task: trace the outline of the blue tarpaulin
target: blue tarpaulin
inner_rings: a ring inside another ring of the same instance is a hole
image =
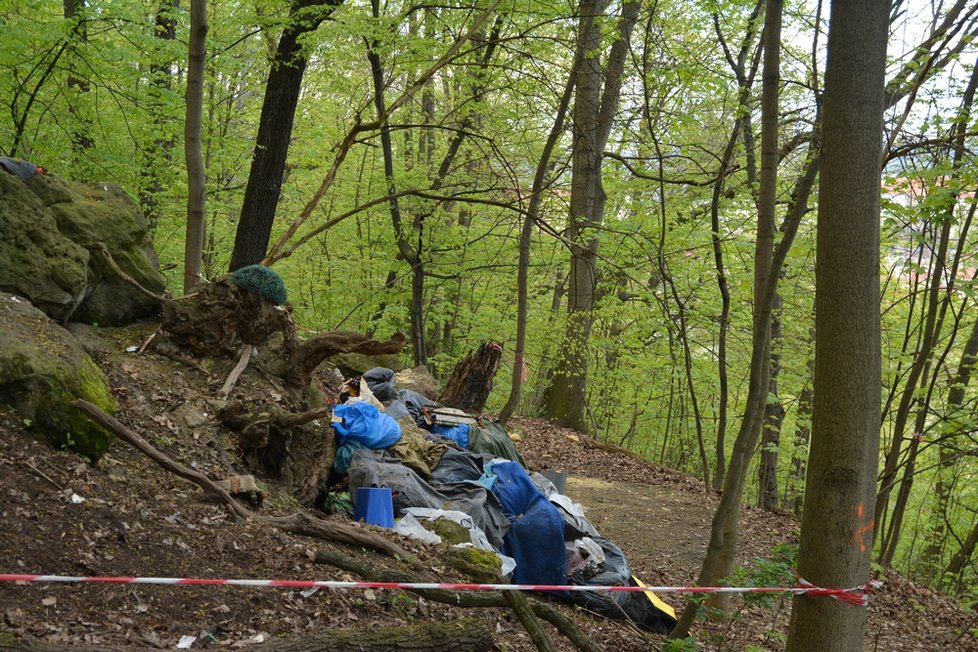
[[[468,449],[470,428],[468,424],[459,424],[452,426],[437,423],[432,425],[431,431],[439,435],[449,438],[464,449]]]
[[[339,419],[332,422],[333,427],[339,435],[341,445],[350,439],[354,440],[371,449],[384,449],[396,443],[401,437],[401,430],[399,424],[389,416],[379,411],[377,407],[370,403],[364,402],[349,403],[337,405],[333,410],[334,417]]]
[[[567,577],[567,563],[564,542],[564,522],[559,512],[550,503],[521,466],[516,461],[492,464],[491,471],[497,478],[492,491],[498,497],[511,526],[504,540],[502,552],[516,560],[517,564],[513,578],[513,583],[544,584],[565,584]]]

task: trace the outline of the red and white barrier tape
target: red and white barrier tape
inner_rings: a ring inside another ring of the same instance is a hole
[[[871,584],[847,589],[825,588],[818,587],[800,578],[794,587],[625,586],[583,585],[484,584],[451,583],[367,582],[304,580],[183,578],[157,577],[113,577],[13,574],[0,574],[0,582],[96,583],[148,584],[171,585],[219,585],[265,587],[355,589],[379,589],[473,591],[544,591],[548,592],[567,591],[609,592],[702,593],[778,593],[828,596],[850,604],[864,606],[868,604],[868,590]]]

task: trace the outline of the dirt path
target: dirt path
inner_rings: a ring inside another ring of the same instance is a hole
[[[587,518],[603,536],[621,547],[634,574],[647,584],[665,586],[690,585],[696,579],[709,536],[710,523],[719,497],[704,492],[700,480],[655,466],[627,454],[593,445],[570,431],[537,421],[516,419],[514,424],[524,437],[519,449],[531,467],[567,473],[566,494],[584,507]],[[883,576],[884,585],[870,595],[863,650],[877,652],[952,650],[978,652],[978,622],[974,613],[967,613],[953,601],[890,572]],[[733,620],[725,625],[699,621],[692,632],[701,650],[783,650],[791,603],[790,599],[775,597],[764,604],[748,603],[738,597],[732,600]],[[770,559],[773,548],[779,544],[796,542],[800,525],[793,515],[768,512],[745,505],[741,508],[738,564],[749,580],[758,559]],[[672,594],[659,596],[679,611],[685,604],[683,596]]]
[[[570,476],[567,481],[566,494],[585,507],[587,517],[599,532],[628,552],[628,559],[636,575],[646,582],[677,578],[677,574],[692,579],[704,553],[709,533],[710,513],[704,506],[704,497],[681,493],[655,485],[645,485],[624,481],[615,482],[581,476]]]

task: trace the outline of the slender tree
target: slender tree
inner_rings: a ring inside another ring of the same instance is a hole
[[[79,105],[81,97],[90,91],[90,86],[87,81],[73,73],[69,73],[66,82],[69,100],[69,112],[73,114],[74,120],[71,135],[74,156],[77,160],[83,153],[94,145],[91,133],[91,126],[90,122],[80,109]],[[88,42],[86,10],[85,0],[63,0],[63,6],[65,19],[77,24],[78,41],[73,45],[71,54],[75,55],[75,49]],[[76,61],[79,57],[72,56]]]
[[[187,222],[184,261],[184,294],[191,293],[199,286],[205,227],[205,203],[206,199],[205,172],[202,151],[202,127],[204,76],[207,30],[207,9],[206,0],[192,0],[189,45],[189,61],[186,92],[185,151],[188,179]]]
[[[822,129],[823,167],[820,184],[817,235],[814,419],[798,564],[800,577],[821,587],[858,587],[867,581],[874,523],[872,512],[879,444],[881,373],[879,245],[880,181],[879,155],[882,147],[884,85],[889,5],[873,0],[834,1],[831,6]],[[862,650],[866,609],[822,596],[799,595],[794,598],[787,650]]]
[[[547,172],[550,168],[551,157],[558,140],[564,129],[564,123],[573,92],[575,80],[574,75],[569,75],[555,115],[554,121],[538,161],[530,193],[529,203],[523,216],[520,234],[517,279],[517,297],[516,338],[511,389],[508,399],[499,415],[499,422],[504,425],[515,412],[519,404],[524,379],[528,308],[528,289],[531,240],[534,228],[539,215]],[[578,44],[574,68],[577,64],[577,59],[583,56],[582,44]],[[593,21],[593,17],[582,16],[581,21]]]
[[[703,585],[716,584],[733,571],[739,533],[738,517],[750,460],[754,453],[763,419],[769,385],[769,361],[771,316],[780,270],[801,214],[789,215],[785,225],[792,224],[785,231],[776,257],[773,243],[775,228],[774,218],[778,159],[777,136],[778,85],[780,64],[780,38],[783,4],[782,0],[767,0],[765,7],[762,106],[761,180],[758,201],[758,221],[755,245],[752,343],[747,401],[724,481],[724,491],[712,521],[710,539],[697,582]],[[696,615],[697,604],[689,603],[670,636],[681,637],[686,635]],[[710,616],[726,616],[730,594],[715,594],[708,601]],[[796,197],[795,208],[806,205],[808,190]],[[810,157],[806,174],[813,173],[814,159]]]
[[[158,60],[154,60],[149,67],[149,86],[147,106],[154,128],[154,141],[143,148],[144,154],[144,165],[139,192],[139,204],[151,225],[155,226],[160,217],[161,207],[157,196],[164,187],[162,168],[171,161],[175,138],[170,130],[170,116],[166,109],[167,105],[166,98],[172,88],[173,80],[173,61],[165,54],[160,54]],[[158,51],[167,52],[167,44],[176,40],[177,21],[175,15],[180,0],[161,0],[157,8],[153,34],[160,44]]]
[[[600,55],[587,56],[575,62],[575,87],[572,154],[573,166],[568,226],[566,236],[571,253],[566,327],[563,352],[545,396],[545,413],[547,417],[570,428],[586,431],[585,415],[587,371],[587,343],[592,323],[592,315],[597,287],[597,240],[595,230],[603,223],[606,195],[602,184],[601,165],[617,111],[630,37],[641,6],[641,2],[630,1],[623,3],[615,41],[612,45],[603,70]],[[590,52],[599,52],[601,43],[601,21],[584,19],[603,15],[608,6],[606,0],[584,0],[581,5],[581,21],[578,40]]]
[[[778,465],[781,430],[785,414],[785,410],[780,400],[778,390],[778,379],[781,369],[781,348],[783,340],[781,312],[784,303],[779,293],[775,298],[771,326],[771,346],[768,399],[766,403],[761,438],[760,464],[758,471],[758,506],[767,510],[774,510],[778,504]]]

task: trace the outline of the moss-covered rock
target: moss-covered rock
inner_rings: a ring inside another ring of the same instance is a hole
[[[158,302],[141,293],[120,278],[94,249],[104,244],[122,270],[145,288],[161,295],[165,287],[151,243],[148,227],[139,209],[120,187],[104,184],[83,184],[37,174],[26,182],[3,172],[0,176],[0,288],[28,297],[35,306],[56,321],[76,320],[109,325],[124,325],[156,313],[159,309]]]
[[[16,177],[0,171],[0,289],[11,291],[30,298],[34,305],[52,318],[61,321],[67,319],[81,303],[90,291],[88,267],[90,256],[85,248],[59,232],[57,223],[52,213],[27,184]]]
[[[41,438],[54,446],[72,450],[95,461],[105,452],[112,440],[112,435],[94,423],[70,404],[80,397],[109,413],[115,412],[116,405],[107,381],[99,367],[71,335],[30,304],[25,298],[0,292],[0,401],[13,407],[26,425]]]
[[[445,518],[425,522],[425,527],[441,537],[443,542],[448,545],[454,545],[462,543],[467,543],[471,541],[471,537],[467,528],[449,519]]]
[[[162,295],[166,282],[158,270],[158,261],[152,246],[149,229],[144,217],[137,205],[120,187],[109,184],[83,184],[54,179],[48,183],[62,185],[72,200],[53,204],[50,208],[61,233],[73,241],[90,250],[100,244],[105,245],[120,268],[146,289]],[[73,318],[78,321],[95,322],[101,325],[123,325],[154,314],[159,310],[159,303],[136,290],[113,271],[101,255],[92,254],[89,265],[90,290]]]

